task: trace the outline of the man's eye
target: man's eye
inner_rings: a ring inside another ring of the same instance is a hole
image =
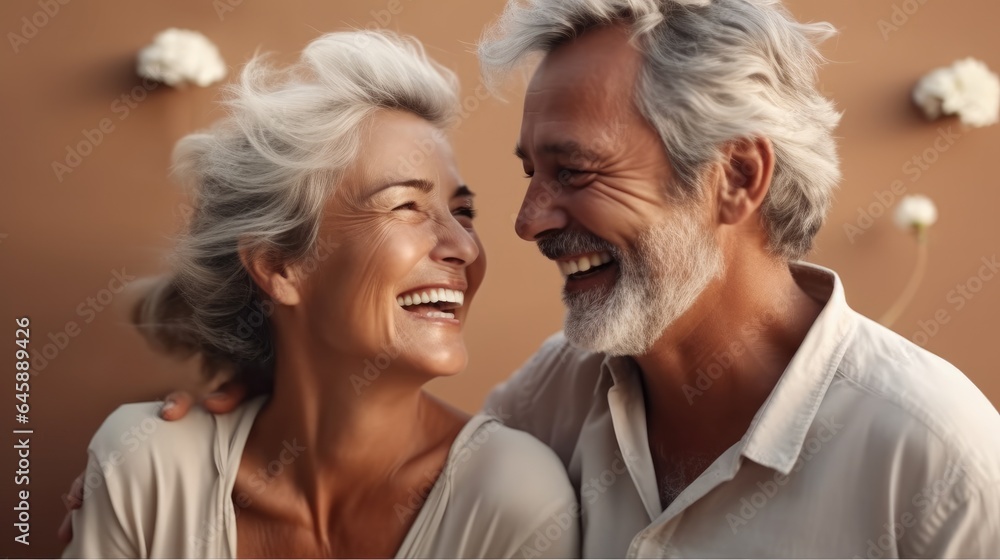
[[[458,215],[468,217],[469,219],[473,219],[476,217],[477,213],[476,209],[472,207],[463,207],[456,209],[455,214]]]
[[[401,205],[394,208],[393,211],[404,210],[412,210],[414,211],[418,209],[416,203],[411,201]]]
[[[582,186],[590,182],[595,175],[595,173],[591,171],[569,168],[563,168],[558,172],[557,179],[561,184],[569,186],[571,185]]]

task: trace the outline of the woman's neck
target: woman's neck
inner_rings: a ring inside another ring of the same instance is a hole
[[[276,363],[274,391],[256,419],[242,459],[247,466],[272,464],[276,460],[282,463],[282,481],[274,486],[305,497],[314,516],[323,517],[342,493],[385,484],[389,481],[407,478],[398,474],[413,464],[422,464],[427,455],[450,445],[469,417],[424,392],[420,381],[411,372],[394,371],[391,364],[374,379],[364,377],[365,362],[330,355],[315,361],[304,354],[286,355]],[[364,379],[370,383],[359,383],[358,378]]]

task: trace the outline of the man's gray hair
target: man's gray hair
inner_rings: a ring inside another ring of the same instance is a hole
[[[679,195],[688,199],[698,196],[699,177],[706,165],[721,161],[725,142],[764,136],[772,142],[776,154],[772,186],[762,206],[762,219],[769,236],[771,252],[789,261],[805,256],[823,222],[841,175],[833,131],[841,116],[832,103],[817,91],[817,68],[825,61],[816,46],[837,32],[829,23],[804,24],[795,20],[779,0],[510,0],[498,23],[485,34],[478,53],[487,83],[494,87],[531,53],[547,53],[594,27],[621,24],[629,25],[644,62],[636,93],[636,106],[659,133],[678,179]]]

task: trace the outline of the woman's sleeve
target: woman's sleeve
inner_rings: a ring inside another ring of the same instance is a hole
[[[139,550],[135,547],[135,540],[127,528],[127,523],[123,522],[123,500],[114,483],[107,479],[96,454],[91,449],[84,481],[84,498],[82,507],[72,513],[73,539],[63,552],[63,558],[140,558]]]
[[[150,495],[154,490],[151,461],[147,446],[141,446],[134,436],[137,426],[143,426],[155,405],[135,404],[122,406],[108,417],[94,436],[88,447],[88,462],[84,478],[82,507],[72,513],[73,539],[63,552],[63,557],[92,558],[147,557],[149,552],[143,544],[143,520],[152,515]]]
[[[581,548],[580,509],[575,497],[570,497],[563,506],[558,508],[540,522],[527,529],[528,537],[507,557],[516,558],[581,558]]]

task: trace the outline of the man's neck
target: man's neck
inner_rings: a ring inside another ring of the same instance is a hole
[[[743,436],[754,416],[773,389],[823,307],[797,285],[787,265],[782,263],[736,263],[722,277],[713,282],[689,311],[665,333],[649,352],[635,358],[642,372],[651,452],[660,468],[672,461],[700,456],[712,461]]]
[[[643,380],[652,402],[659,404],[682,401],[688,409],[699,402],[721,404],[729,400],[744,401],[754,393],[769,393],[802,342],[822,308],[821,304],[810,297],[796,283],[787,265],[761,266],[737,266],[709,286],[691,309],[666,331],[649,352],[635,358],[643,374]],[[684,387],[695,389],[685,393]]]

